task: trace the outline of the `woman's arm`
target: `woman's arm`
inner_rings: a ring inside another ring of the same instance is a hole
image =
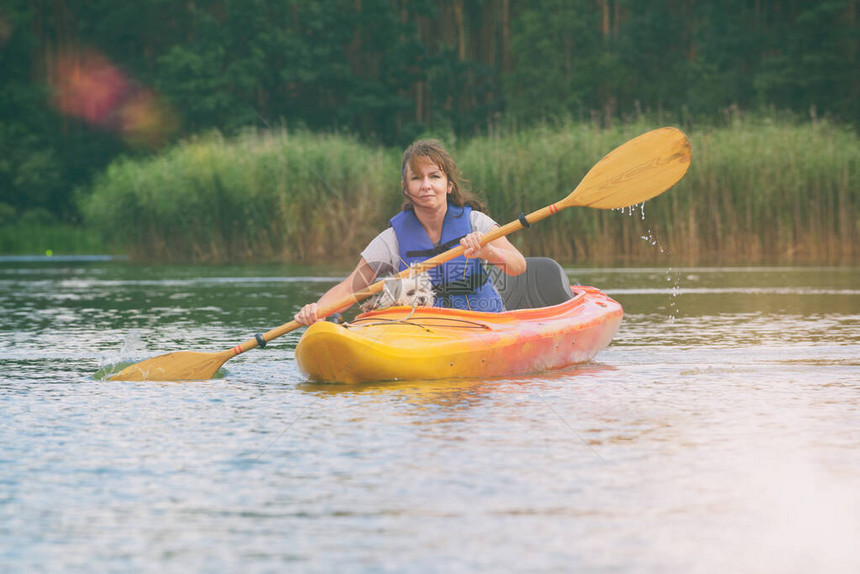
[[[328,306],[370,285],[376,278],[376,273],[363,257],[349,276],[326,292],[317,302],[306,305],[294,316],[295,320],[304,325],[310,325],[321,319],[318,315],[319,308]],[[339,313],[350,306],[345,306],[334,311]]]

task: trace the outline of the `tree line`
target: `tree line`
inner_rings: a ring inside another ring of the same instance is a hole
[[[208,0],[112,2],[108,0],[4,0],[0,12],[0,220],[76,218],[75,194],[118,155],[142,156],[172,142],[212,130],[231,135],[247,127],[300,127],[315,131],[349,133],[371,143],[398,147],[425,133],[442,133],[457,139],[566,118],[605,125],[643,114],[663,114],[677,122],[719,121],[726,110],[772,109],[833,119],[856,127],[860,121],[858,0]]]

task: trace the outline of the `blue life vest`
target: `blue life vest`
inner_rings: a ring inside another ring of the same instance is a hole
[[[461,255],[428,271],[432,281],[436,298],[435,306],[489,312],[502,312],[504,308],[501,298],[489,280],[480,258],[469,259]],[[449,203],[443,224],[439,245],[434,245],[412,210],[404,210],[392,218],[390,222],[396,234],[399,243],[400,271],[404,270],[414,263],[423,261],[457,246],[461,238],[471,232],[470,214],[472,209],[468,206],[458,207]]]

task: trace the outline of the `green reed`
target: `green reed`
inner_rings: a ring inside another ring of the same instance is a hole
[[[96,230],[64,224],[45,224],[19,223],[0,226],[0,253],[7,255],[70,255],[103,254],[109,251]]]
[[[566,122],[561,125],[539,127],[470,141],[458,153],[463,170],[474,183],[475,189],[488,199],[492,215],[501,223],[512,221],[522,212],[527,214],[567,197],[590,169],[612,149],[654,127],[641,122],[618,125],[613,128],[603,128],[587,123]],[[594,261],[619,252],[616,248],[609,248],[628,225],[617,225],[622,214],[616,212],[612,218],[602,211],[573,207],[510,239],[525,253],[532,255],[548,255],[567,261]]]
[[[542,222],[513,241],[530,254],[548,254],[569,262],[605,263],[629,260],[695,262],[832,262],[857,260],[860,255],[860,141],[851,131],[825,121],[805,122],[760,117],[749,119],[736,118],[723,127],[685,128],[693,149],[692,167],[684,179],[666,193],[632,209],[605,211],[575,207]],[[498,221],[511,221],[522,211],[527,213],[566,196],[600,158],[619,144],[658,125],[641,121],[606,129],[587,124],[570,123],[471,141],[458,152],[464,172],[482,188]]]
[[[106,236],[127,246],[132,258],[184,261],[330,261],[355,257],[360,244],[384,225],[384,213],[396,209],[398,186],[396,163],[386,151],[359,144],[354,138],[281,130],[268,132],[250,132],[229,141],[216,133],[184,143],[146,161],[122,160],[111,165],[95,183],[93,192],[82,205],[88,220]]]
[[[132,257],[154,260],[350,262],[399,208],[399,151],[361,144],[353,137],[277,131],[251,132],[230,140],[214,134],[181,144],[145,161],[116,161],[96,182],[83,207],[89,223],[102,231],[109,245],[123,245]],[[686,127],[693,149],[693,165],[684,179],[668,192],[632,209],[606,211],[573,207],[510,238],[527,254],[552,256],[569,263],[605,264],[629,261],[656,262],[777,262],[856,261],[860,255],[860,141],[855,133],[824,121],[806,122],[759,117],[734,119],[719,127]],[[607,128],[569,121],[550,126],[504,132],[448,144],[473,189],[489,201],[491,215],[502,224],[567,196],[596,162],[619,144],[662,124],[641,120]]]

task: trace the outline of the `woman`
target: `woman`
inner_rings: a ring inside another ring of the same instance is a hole
[[[521,253],[503,236],[481,247],[481,236],[499,225],[483,212],[485,208],[476,197],[464,189],[458,168],[448,152],[435,140],[422,140],[414,143],[404,152],[401,171],[401,187],[405,200],[401,212],[391,219],[391,226],[374,238],[362,253],[358,265],[348,277],[325,293],[317,302],[306,305],[294,317],[300,324],[309,325],[319,320],[318,310],[370,285],[380,276],[401,271],[413,263],[425,260],[460,243],[465,249],[464,255],[429,271],[436,293],[436,305],[486,311],[503,311],[501,300],[484,272],[481,259],[499,267],[513,277],[525,271],[526,263]]]

